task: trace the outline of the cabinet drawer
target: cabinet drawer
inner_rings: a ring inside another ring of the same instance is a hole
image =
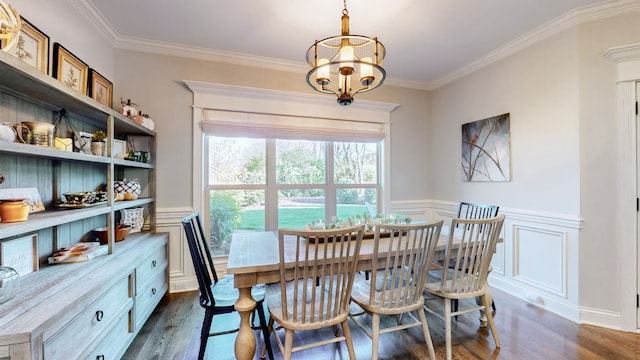
[[[163,246],[153,251],[146,259],[142,261],[141,265],[137,267],[136,272],[136,293],[137,293],[148,285],[148,283],[160,270],[165,268],[167,263],[166,249],[167,248]]]
[[[75,358],[86,349],[94,346],[96,341],[102,338],[104,332],[120,317],[127,312],[123,310],[132,305],[132,300],[130,297],[129,276],[125,277],[104,293],[100,299],[91,304],[57,333],[45,341],[44,346],[44,359],[70,359]]]
[[[149,282],[149,286],[144,288],[144,289],[136,295],[136,309],[135,313],[136,317],[136,329],[139,329],[144,323],[157,304],[165,294],[167,287],[165,272],[161,271]]]
[[[88,360],[95,360],[102,359],[107,360],[120,358],[125,351],[128,345],[134,336],[130,325],[131,321],[131,310],[127,314],[123,315],[120,319],[104,336],[100,342],[89,354],[86,358]]]

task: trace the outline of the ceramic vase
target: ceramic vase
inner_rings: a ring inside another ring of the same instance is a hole
[[[92,142],[91,144],[91,148],[93,155],[102,156],[106,156],[106,146],[105,142],[101,141],[102,142]]]
[[[20,281],[19,275],[16,270],[10,267],[6,266],[0,266],[0,304],[4,303],[8,301],[14,297],[17,293],[19,287]]]

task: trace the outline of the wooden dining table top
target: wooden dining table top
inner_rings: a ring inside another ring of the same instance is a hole
[[[256,284],[273,283],[280,281],[280,271],[279,242],[277,232],[266,231],[264,232],[244,232],[234,233],[227,264],[227,273],[234,275],[234,284],[236,288],[255,286]],[[363,239],[358,258],[358,270],[370,270],[372,266],[372,259],[374,239]],[[443,259],[448,239],[448,232],[443,231],[440,235],[434,260]],[[285,239],[285,263],[291,263],[292,268],[295,250],[295,238]],[[389,239],[384,237],[379,240],[383,242],[380,247],[382,249],[386,248],[383,243]],[[384,256],[385,252],[380,252],[378,256]]]

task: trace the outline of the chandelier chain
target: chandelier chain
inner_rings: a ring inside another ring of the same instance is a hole
[[[347,2],[346,0],[343,0],[344,8],[342,12],[343,15],[347,15],[348,17]]]

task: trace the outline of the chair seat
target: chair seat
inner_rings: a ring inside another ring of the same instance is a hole
[[[224,278],[219,279],[219,281],[212,285],[212,291],[215,299],[216,307],[220,307],[233,306],[236,302],[239,296],[239,290],[234,287],[234,276],[228,273]],[[253,298],[256,302],[264,300],[265,296],[265,285],[257,285],[251,288],[251,293]]]
[[[318,319],[332,318],[326,310],[328,308],[317,305],[321,302],[320,293],[316,293],[316,307],[310,302],[312,287],[302,289],[301,285],[298,293],[301,298],[304,291],[306,294],[305,309],[306,315],[302,321],[300,314],[303,310],[303,302],[299,300],[297,306],[299,321],[295,322],[285,320],[285,315],[282,303],[281,287],[279,283],[267,285],[265,297],[269,311],[274,320],[281,324],[287,324],[286,327],[295,330],[303,330],[318,329],[335,324],[339,323],[348,317],[348,312],[345,312],[343,317],[337,319],[333,319],[329,322],[324,321],[318,322]],[[289,304],[286,310],[286,319],[294,319],[294,304],[293,297],[294,291],[292,282],[287,282],[286,287],[287,303]],[[326,309],[321,314],[318,309]],[[325,288],[324,293],[328,297],[328,292]],[[312,324],[312,317],[315,319]]]
[[[393,301],[384,303],[382,297],[383,295],[380,283],[376,285],[376,290],[372,297],[370,280],[362,280],[354,282],[352,293],[352,300],[365,311],[388,315],[399,314],[414,310],[421,309],[424,304],[424,300],[420,299],[414,302],[402,304],[399,302],[406,302],[408,299],[394,297]],[[395,288],[400,293],[405,293],[405,286]]]
[[[485,288],[481,288],[480,290],[473,292],[459,292],[452,290],[452,281],[447,281],[441,289],[441,282],[439,281],[437,282],[427,283],[425,286],[425,291],[438,296],[443,297],[454,299],[471,298],[471,297],[480,296],[485,293]]]

